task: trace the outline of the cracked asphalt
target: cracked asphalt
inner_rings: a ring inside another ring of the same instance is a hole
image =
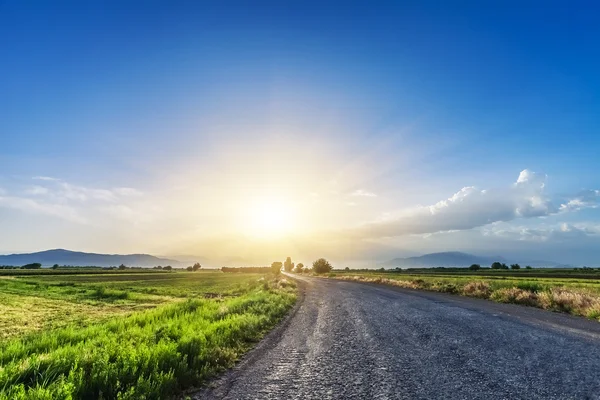
[[[533,399],[600,399],[600,323],[566,315],[536,309],[438,293],[421,292],[386,286],[317,278],[301,277],[300,288],[303,294],[291,315],[271,333],[232,370],[203,390],[193,395],[193,399]]]

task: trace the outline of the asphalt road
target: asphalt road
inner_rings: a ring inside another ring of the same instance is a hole
[[[600,323],[583,319],[520,306],[498,304],[488,301],[436,293],[420,292],[386,286],[313,278],[302,278],[301,290],[304,294],[292,314],[235,368],[201,392],[194,394],[193,399],[523,399],[600,399]]]

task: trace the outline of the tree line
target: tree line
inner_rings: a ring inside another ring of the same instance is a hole
[[[285,272],[305,273],[312,272],[318,274],[331,272],[333,268],[331,264],[324,258],[320,258],[312,263],[312,268],[305,267],[303,263],[294,264],[291,259],[291,257],[287,257],[285,262],[276,261],[272,263],[271,268],[276,274],[280,273],[282,268]]]
[[[490,269],[499,270],[509,270],[507,269],[517,270],[521,269],[521,267],[518,263],[512,264],[511,264],[509,269],[509,266],[505,263],[495,262],[494,261],[490,267]],[[469,268],[470,270],[474,270],[474,271],[482,269],[481,265],[479,264],[472,264]],[[532,269],[532,267],[528,265],[524,268],[527,269]]]

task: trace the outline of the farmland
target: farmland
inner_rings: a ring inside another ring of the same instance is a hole
[[[0,399],[82,399],[86,398],[121,399],[153,399],[173,397],[188,388],[200,385],[212,376],[231,365],[285,315],[295,301],[295,288],[293,283],[264,274],[226,274],[219,272],[115,272],[100,274],[51,274],[42,271],[33,275],[0,277]]]
[[[372,270],[344,271],[338,270],[326,275],[331,278],[392,285],[406,288],[442,292],[481,298],[503,303],[514,303],[582,316],[600,321],[600,277],[597,271],[587,271],[540,269],[513,271],[497,271],[485,269],[475,272],[464,269],[418,269],[406,271],[376,271]]]

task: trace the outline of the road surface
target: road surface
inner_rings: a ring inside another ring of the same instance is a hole
[[[291,315],[250,353],[238,366],[204,390],[194,395],[193,399],[485,399],[600,399],[600,323],[583,319],[536,309],[438,293],[421,292],[386,286],[325,279],[303,277],[300,285],[303,295]]]

